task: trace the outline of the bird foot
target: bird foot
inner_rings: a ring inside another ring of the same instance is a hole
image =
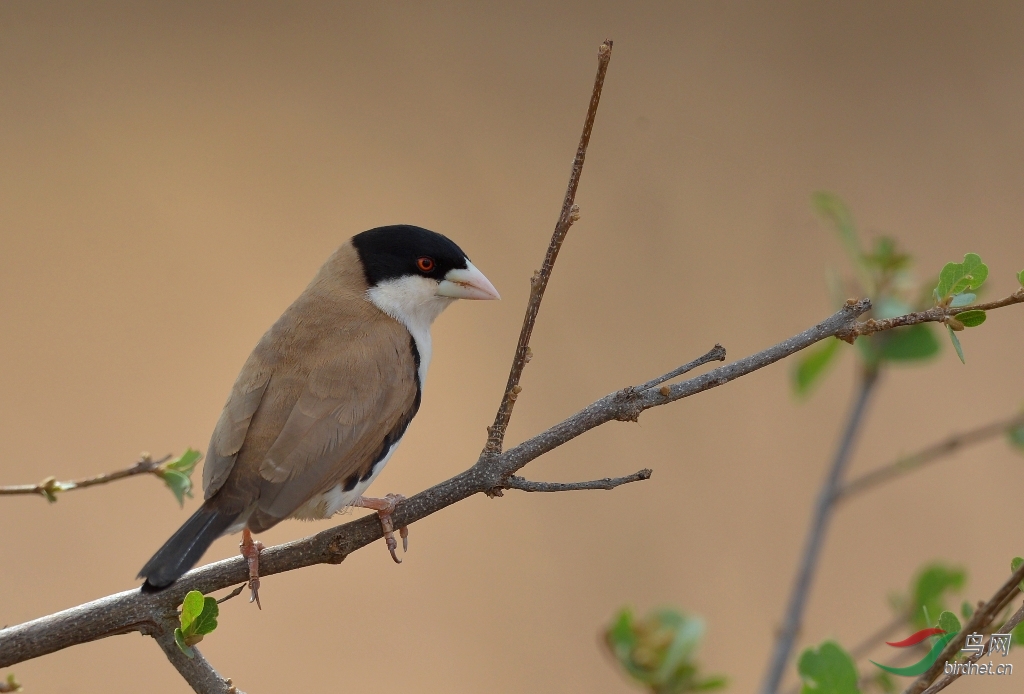
[[[262,609],[259,597],[260,578],[259,577],[259,554],[264,548],[263,543],[257,540],[253,540],[250,530],[244,527],[242,540],[239,545],[241,555],[247,560],[249,572],[250,603],[255,602],[260,610]]]
[[[405,500],[404,496],[397,494],[388,494],[383,498],[360,497],[351,505],[376,510],[380,520],[384,534],[385,541],[393,559],[397,563],[403,563],[396,553],[397,545],[394,535],[394,529],[391,516],[398,503]],[[408,546],[408,528],[404,526],[398,529],[399,534],[402,539],[403,552],[407,552]]]

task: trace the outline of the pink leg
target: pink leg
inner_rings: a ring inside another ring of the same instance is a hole
[[[259,572],[259,554],[265,546],[259,541],[254,541],[250,531],[247,527],[243,529],[243,538],[239,545],[241,554],[247,561],[249,569],[249,587],[251,592],[250,599],[250,603],[255,602],[260,610],[262,610],[258,593],[260,585]]]
[[[405,500],[404,496],[396,494],[388,494],[384,499],[365,497],[360,497],[351,505],[359,507],[368,508],[377,511],[384,533],[384,537],[388,548],[394,561],[398,563],[403,562],[396,555],[397,543],[394,537],[394,531],[391,516],[398,503]],[[403,552],[407,551],[408,545],[408,528],[403,526],[399,530],[399,534],[402,539]]]

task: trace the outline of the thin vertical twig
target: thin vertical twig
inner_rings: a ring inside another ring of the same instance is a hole
[[[519,383],[530,353],[529,344],[542,300],[556,259],[570,227],[579,217],[579,210],[574,203],[611,55],[613,42],[607,39],[599,48],[597,72],[583,129],[572,167],[571,174],[559,216],[541,268],[531,279],[531,291],[528,305],[506,387],[492,426],[488,428],[488,437],[482,457],[491,457],[501,453],[505,433],[516,400],[521,389]]]
[[[821,488],[803,554],[790,596],[784,621],[779,631],[761,690],[761,694],[776,694],[786,666],[789,661],[802,620],[808,596],[824,539],[842,481],[842,477],[852,452],[854,442],[863,422],[867,406],[878,379],[878,370],[866,369],[861,376],[856,397],[828,474]]]

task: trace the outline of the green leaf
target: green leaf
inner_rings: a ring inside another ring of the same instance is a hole
[[[792,372],[792,383],[794,391],[797,395],[806,395],[812,386],[824,372],[838,352],[840,340],[832,338],[825,341],[809,349],[805,350]]]
[[[204,598],[204,604],[201,612],[193,623],[193,631],[197,634],[202,635],[206,635],[213,632],[218,626],[217,619],[219,615],[219,607],[215,598],[208,596]]]
[[[1016,572],[1024,562],[1024,558],[1016,557],[1011,560],[1011,574]],[[1019,584],[1020,589],[1024,592],[1024,579]]]
[[[1017,278],[1019,282],[1023,287],[1024,285],[1024,270],[1022,270],[1019,274],[1018,272]]]
[[[973,606],[966,600],[962,602],[961,609],[961,614],[964,618],[968,620],[972,617],[974,610]]]
[[[193,628],[194,624],[203,612],[205,605],[205,599],[201,592],[193,590],[189,592],[183,600],[180,618],[181,627],[186,637],[195,632]]]
[[[162,467],[165,469],[171,469],[183,473],[186,477],[190,477],[196,465],[202,457],[201,453],[195,449],[188,448],[182,455],[175,459],[167,462]]]
[[[911,326],[898,328],[872,337],[877,338],[879,346],[878,353],[881,359],[891,361],[916,361],[928,359],[936,355],[940,350],[939,344],[932,331],[929,327],[923,324],[919,324]]]
[[[192,497],[192,488],[191,475],[202,456],[198,451],[188,448],[181,456],[160,466],[157,472],[174,495],[180,506],[183,506],[185,496]]]
[[[978,326],[985,322],[987,316],[985,311],[981,310],[970,310],[958,314],[955,316],[964,326],[969,328]]]
[[[962,263],[947,263],[940,272],[939,282],[936,288],[936,294],[941,302],[951,295],[960,293],[968,289],[976,290],[983,284],[988,274],[988,269],[977,254],[967,253]]]
[[[184,496],[192,497],[192,483],[189,477],[182,473],[175,470],[167,469],[159,473],[167,487],[172,491],[180,506],[183,506]]]
[[[946,326],[951,340],[956,351],[962,363],[965,364],[965,360],[963,352],[962,347],[958,338],[953,330],[948,326]]]
[[[973,293],[965,292],[954,295],[949,305],[952,308],[956,308],[966,306],[973,302],[977,297],[977,295]]]
[[[912,603],[910,613],[915,627],[922,628],[931,626],[926,615],[939,615],[946,610],[945,600],[947,593],[961,591],[966,581],[966,572],[958,567],[953,567],[940,563],[923,566],[912,583],[911,594]]]
[[[808,648],[802,653],[798,663],[798,670],[803,680],[802,694],[860,694],[857,684],[858,676],[852,659],[836,642],[826,641],[817,651]]]
[[[173,633],[176,644],[183,653],[190,659],[194,658],[195,653],[191,647],[186,644],[181,628],[175,628]]]
[[[1010,445],[1024,452],[1024,424],[1019,424],[1009,428],[1007,434]]]
[[[961,629],[961,624],[956,615],[949,611],[943,611],[939,616],[938,627],[949,633],[958,633]]]

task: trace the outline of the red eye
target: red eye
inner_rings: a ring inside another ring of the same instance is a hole
[[[420,257],[417,261],[417,265],[418,269],[422,272],[427,273],[431,272],[435,267],[435,262],[433,258],[427,257]]]

